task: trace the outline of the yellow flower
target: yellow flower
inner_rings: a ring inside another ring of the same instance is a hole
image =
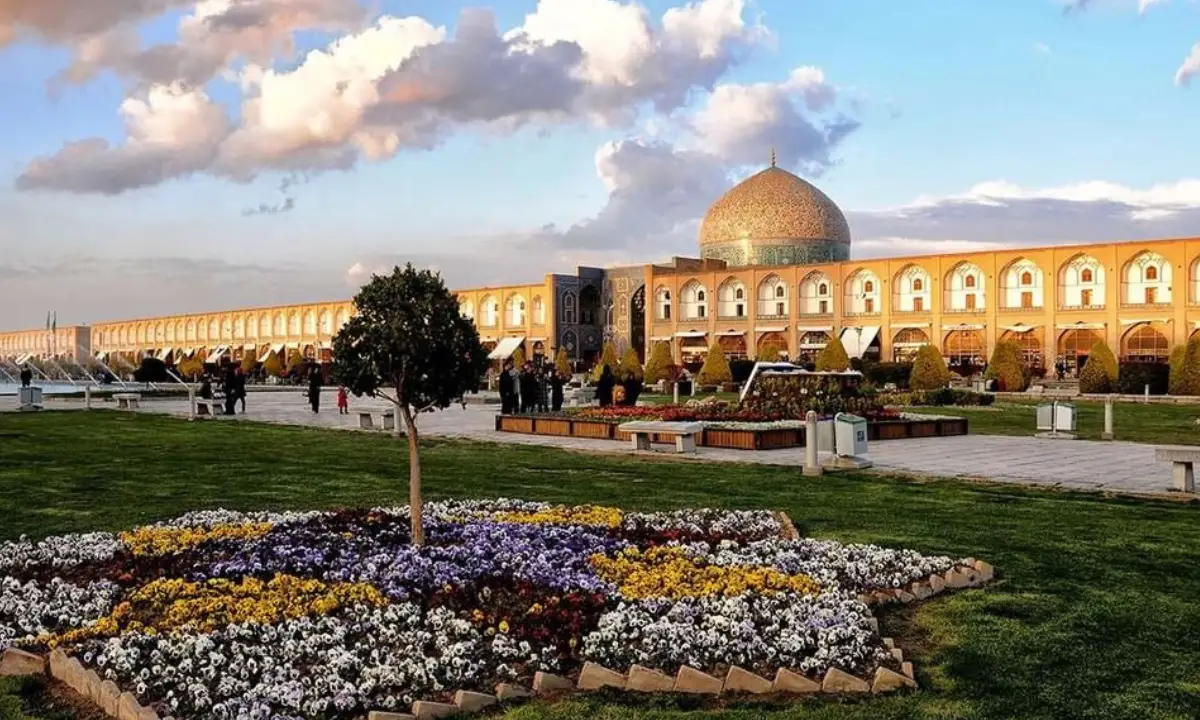
[[[702,597],[717,595],[731,597],[750,592],[772,595],[782,591],[792,591],[803,594],[816,594],[821,586],[810,577],[802,574],[790,575],[769,567],[711,566],[686,554],[679,547],[656,547],[644,552],[631,547],[611,558],[602,554],[593,555],[589,560],[601,578],[616,585],[621,594],[628,599]]]
[[[507,621],[503,620],[499,624],[498,628],[500,633],[507,634],[509,631],[510,627]]]
[[[623,512],[618,508],[599,506],[582,506],[578,507],[553,507],[542,511],[530,512],[520,511],[497,513],[496,521],[523,524],[576,525],[615,528],[619,527],[623,519]]]
[[[272,523],[248,523],[215,525],[211,528],[193,527],[143,527],[130,532],[121,533],[120,538],[130,549],[131,553],[136,556],[157,556],[175,553],[198,546],[212,540],[233,539],[248,540],[263,536],[273,528]]]

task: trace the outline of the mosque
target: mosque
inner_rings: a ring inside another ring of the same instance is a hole
[[[644,358],[653,343],[668,342],[677,362],[698,363],[712,344],[719,344],[730,358],[753,358],[770,343],[794,361],[812,357],[837,334],[851,356],[887,361],[908,359],[921,345],[934,344],[952,366],[981,363],[1000,339],[1015,340],[1029,364],[1049,367],[1060,357],[1073,369],[1101,339],[1123,359],[1166,360],[1172,347],[1185,342],[1200,325],[1200,238],[1047,247],[852,261],[850,228],[840,208],[817,187],[773,164],[735,186],[710,207],[700,229],[698,258],[675,257],[664,263],[607,268],[578,267],[571,274],[552,274],[526,285],[456,290],[464,314],[474,319],[493,358],[508,357],[520,346],[526,356],[553,355],[560,347],[585,366],[595,361],[608,341],[621,352],[633,346]],[[210,361],[298,352],[311,359],[329,361],[332,336],[355,311],[351,300],[132,319],[41,330],[0,333],[0,359],[17,364],[30,357],[62,356],[70,359],[122,357],[131,362],[150,354],[171,363],[200,355]]]

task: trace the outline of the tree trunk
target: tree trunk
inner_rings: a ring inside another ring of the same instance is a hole
[[[401,408],[401,403],[395,400],[394,405],[395,415],[393,423],[392,435],[396,438],[400,437],[403,428],[406,428],[406,424],[404,418],[404,412]]]
[[[409,480],[411,527],[412,543],[417,546],[422,546],[424,542],[421,489],[421,466],[420,462],[418,433],[415,420],[407,404],[402,404],[399,409],[407,433],[410,458],[410,476]]]

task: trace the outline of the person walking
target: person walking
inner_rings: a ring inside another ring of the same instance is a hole
[[[520,392],[520,413],[529,413],[534,411],[536,405],[537,383],[531,364],[527,362],[522,369],[518,381]]]
[[[598,381],[596,396],[599,403],[600,407],[608,407],[612,405],[615,382],[615,378],[609,365],[605,364],[602,369],[601,375]]]
[[[550,379],[553,373],[553,366],[543,366],[541,370],[537,374],[537,412],[548,412],[550,405]]]
[[[310,373],[308,387],[308,396],[313,414],[319,413],[321,391],[323,383],[321,372],[319,367],[314,367]]]
[[[339,386],[337,396],[337,405],[340,415],[345,415],[349,414],[348,405],[348,394],[344,386]]]
[[[28,387],[31,385],[32,377],[32,372],[28,364],[24,364],[20,373],[20,381],[22,387]]]
[[[225,415],[234,415],[238,396],[237,385],[238,387],[238,379],[234,367],[231,365],[226,367],[225,377],[223,382],[224,394]]]
[[[501,397],[501,412],[506,415],[512,414],[515,408],[515,402],[516,388],[512,368],[512,360],[506,360],[503,365],[498,381],[500,397]]]
[[[235,372],[235,382],[236,398],[240,404],[242,414],[245,414],[246,410],[247,377],[242,367],[238,366]]]

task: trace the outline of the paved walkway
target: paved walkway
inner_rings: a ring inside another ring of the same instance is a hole
[[[1023,437],[969,435],[964,437],[915,439],[871,443],[868,457],[877,468],[942,477],[964,477],[1083,490],[1104,490],[1143,494],[1171,493],[1171,465],[1155,461],[1153,446],[1132,443],[1052,440]],[[611,441],[498,433],[494,429],[495,407],[477,405],[424,415],[419,422],[423,435],[555,447],[600,452],[629,453],[625,445]],[[332,393],[324,394],[322,413],[312,414],[301,389],[292,392],[250,393],[247,412],[236,419],[328,428],[357,430],[358,415],[338,416]],[[766,465],[799,466],[803,463],[803,448],[756,452],[703,448],[698,451],[701,460],[757,463]],[[187,416],[187,400],[146,400],[141,411]],[[351,409],[384,409],[387,403],[352,398]],[[50,408],[82,407],[80,402],[50,401]],[[15,408],[15,398],[0,398],[0,411]]]

